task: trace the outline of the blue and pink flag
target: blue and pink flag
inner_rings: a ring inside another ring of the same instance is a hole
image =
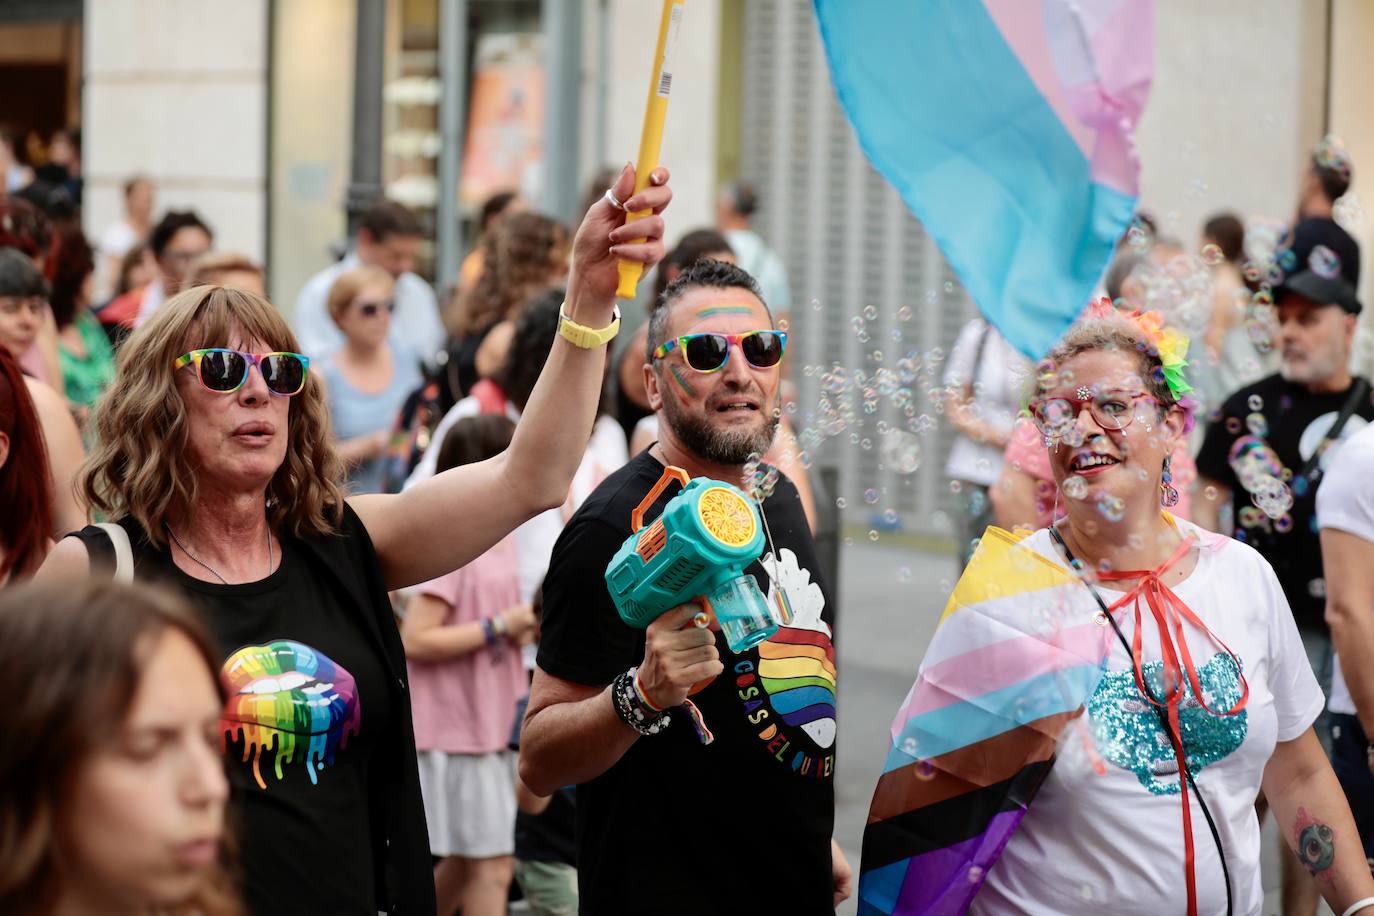
[[[814,0],[836,91],[867,157],[896,189],[935,240],[986,318],[1017,348],[1034,359],[1045,354],[1087,304],[1135,210],[1139,169],[1132,138],[1147,98],[1153,71],[1153,14],[1151,0]]]

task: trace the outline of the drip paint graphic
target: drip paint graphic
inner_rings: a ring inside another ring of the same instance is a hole
[[[836,667],[829,626],[820,617],[826,601],[819,585],[811,581],[809,572],[799,566],[796,556],[790,549],[782,548],[775,568],[772,556],[765,556],[762,561],[766,570],[776,569],[777,582],[770,586],[770,601],[778,603],[777,589],[781,588],[792,611],[792,620],[759,648],[759,675],[774,710],[786,724],[798,726],[823,750],[833,746],[836,733],[835,709]]]
[[[317,784],[317,770],[334,761],[335,751],[360,730],[360,709],[354,677],[319,651],[298,642],[276,641],[263,646],[245,646],[226,659],[221,673],[231,694],[221,720],[224,743],[242,739],[244,763],[252,753],[253,774],[260,788],[267,788],[259,769],[263,751],[274,750],[274,769],[277,780],[283,779],[283,764],[303,760],[312,784]]]

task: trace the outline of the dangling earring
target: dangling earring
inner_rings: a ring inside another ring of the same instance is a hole
[[[1172,486],[1173,476],[1171,470],[1171,455],[1164,458],[1162,479],[1160,487],[1160,503],[1163,507],[1172,508],[1178,504],[1180,496],[1177,489]]]

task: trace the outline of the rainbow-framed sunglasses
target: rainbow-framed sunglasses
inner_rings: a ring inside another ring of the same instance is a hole
[[[279,396],[294,396],[303,390],[309,367],[310,359],[302,354],[282,351],[262,354],[254,354],[226,348],[205,348],[191,351],[174,360],[174,371],[193,364],[199,380],[206,389],[219,393],[233,393],[246,383],[251,367],[257,365],[270,392]]]
[[[681,349],[687,366],[701,373],[717,372],[727,364],[732,345],[737,346],[748,363],[755,368],[765,369],[777,366],[783,356],[788,334],[782,331],[772,330],[757,330],[738,334],[700,333],[681,336],[664,342],[650,354],[653,360],[663,359],[674,348]]]

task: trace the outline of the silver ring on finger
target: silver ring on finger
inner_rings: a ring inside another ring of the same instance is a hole
[[[615,208],[622,211],[626,209],[624,204],[614,193],[613,188],[608,187],[603,196],[608,203]]]

